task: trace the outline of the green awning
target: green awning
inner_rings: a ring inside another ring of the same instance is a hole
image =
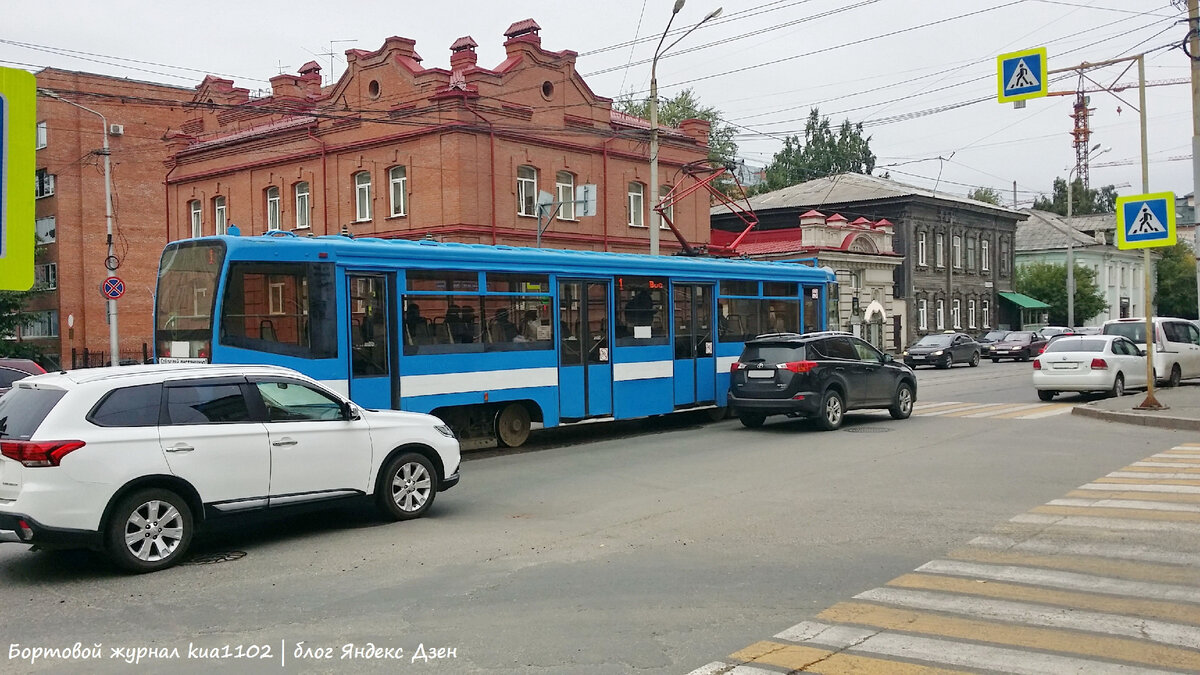
[[[1025,295],[1014,292],[998,292],[999,296],[1011,302],[1024,309],[1048,309],[1050,305]]]

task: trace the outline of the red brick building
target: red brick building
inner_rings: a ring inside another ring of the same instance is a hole
[[[171,239],[214,234],[235,223],[245,235],[280,229],[302,233],[413,238],[428,236],[460,242],[534,245],[537,238],[537,194],[544,191],[568,202],[580,184],[597,184],[597,216],[585,217],[572,205],[565,205],[541,238],[543,247],[646,252],[653,191],[649,185],[648,123],[612,110],[612,100],[595,94],[575,70],[576,52],[543,50],[537,23],[525,19],[505,31],[506,59],[490,70],[477,64],[474,39],[462,37],[451,46],[450,69],[423,67],[413,40],[392,36],[377,51],[347,50],[348,69],[336,83],[322,88],[319,64],[307,63],[297,75],[271,77],[272,95],[257,99],[230,81],[208,76],[197,90],[195,114],[169,139],[172,155],[167,164],[167,205]],[[660,132],[660,191],[682,178],[681,166],[707,157],[708,122],[690,119],[679,128]],[[673,219],[691,243],[708,242],[709,203],[699,194],[676,206]],[[678,249],[668,231],[662,239],[664,254]]]
[[[192,100],[195,90],[98,75],[47,68],[36,74],[38,123],[36,229],[39,238],[35,290],[26,307],[36,320],[22,331],[18,339],[31,341],[51,360],[63,366],[82,365],[85,349],[93,366],[110,360],[107,306],[100,289],[104,278],[113,273],[125,282],[126,294],[116,303],[122,358],[141,358],[143,342],[149,345],[152,333],[152,302],[159,254],[167,240],[163,180],[168,150],[162,139],[166,130],[177,127],[190,115],[181,104]],[[106,268],[107,244],[102,132],[109,136],[114,218],[115,271]],[[90,108],[91,113],[66,101]]]

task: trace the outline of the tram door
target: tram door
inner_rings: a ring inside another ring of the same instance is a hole
[[[391,311],[389,275],[378,273],[349,273],[346,278],[349,297],[349,333],[350,355],[349,397],[363,407],[385,409],[397,407],[398,397],[393,396],[393,359],[392,345],[399,343],[393,339],[395,319]]]
[[[674,401],[676,406],[714,402],[716,395],[716,381],[713,324],[713,286],[709,284],[674,284],[673,290],[674,324],[675,331],[674,378]]]
[[[611,349],[609,334],[609,282],[605,280],[559,280],[560,345],[559,366],[560,417],[566,419],[580,419],[590,417],[611,415],[613,411]]]

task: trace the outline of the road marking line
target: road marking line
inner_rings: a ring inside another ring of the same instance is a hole
[[[1200,525],[1187,523],[1101,518],[1073,516],[1066,517],[1040,514],[1024,514],[1010,519],[1011,523],[1046,525],[1052,526],[1096,528],[1125,531],[1164,532],[1179,532],[1200,534]]]
[[[1200,494],[1200,487],[1188,485],[1180,485],[1161,483],[1139,484],[1128,481],[1116,482],[1106,483],[1095,482],[1082,485],[1077,490],[1096,490],[1146,492],[1174,493],[1187,494]]]
[[[1115,614],[1132,615],[1182,624],[1196,625],[1200,620],[1195,605],[1134,598],[1118,598],[1083,592],[1059,590],[993,581],[982,583],[977,579],[910,573],[888,582],[888,586],[918,590],[935,591],[1060,606],[1069,609],[1083,609]]]
[[[1196,513],[1200,513],[1200,504],[1182,504],[1176,503],[1121,499],[1087,499],[1065,498],[1052,500],[1045,505],[1050,506],[1095,507],[1154,510],[1159,511],[1176,511]]]
[[[1070,516],[1104,517],[1137,520],[1170,521],[1188,523],[1200,523],[1200,514],[1196,513],[1174,512],[1127,509],[1092,506],[1088,507],[1040,506],[1030,509],[1030,513],[1037,513]]]
[[[1149,500],[1177,503],[1200,503],[1200,493],[1189,494],[1170,492],[1128,491],[1123,489],[1111,490],[1087,490],[1077,489],[1068,493],[1067,497],[1100,498],[1111,498]]]
[[[956,406],[968,404],[964,402],[919,402],[914,404],[914,413],[920,411],[931,409]]]
[[[1032,404],[1010,405],[1006,404],[1006,409],[1002,411],[992,411],[966,415],[966,417],[977,418],[975,417],[983,418],[996,416],[997,412],[1014,412],[1036,408],[1040,408],[1043,404]]]
[[[981,415],[988,415],[1003,411],[1012,411],[1011,404],[1005,403],[999,404],[986,404],[963,410],[959,410],[942,413],[947,417],[963,417]]]
[[[1037,419],[1069,413],[1075,406],[1072,404],[1049,404],[1054,407],[1044,412],[1025,415],[1021,415],[1021,419]],[[1007,416],[998,416],[1001,418],[1005,418]]]
[[[688,675],[779,675],[778,671],[742,665],[730,664],[719,662],[712,662],[690,672]]]
[[[1151,459],[1159,458],[1172,459],[1177,461],[1190,462],[1200,462],[1200,458],[1194,455],[1190,454],[1166,453],[1159,453],[1151,456]]]
[[[1142,470],[1142,468],[1178,468],[1187,470],[1189,472],[1200,472],[1200,462],[1195,463],[1181,462],[1159,462],[1143,461],[1134,463],[1128,466],[1126,470]]]
[[[952,551],[948,557],[957,561],[996,565],[1006,565],[1095,575],[1103,577],[1155,583],[1200,586],[1200,570],[1189,566],[1166,565],[1142,561],[1115,560],[1058,553],[1047,555],[1014,551],[999,551],[977,548],[965,548]],[[1196,614],[1200,615],[1199,607]]]
[[[938,668],[922,665],[885,660],[836,652],[821,648],[786,644],[768,641],[761,641],[730,655],[730,659],[744,663],[765,664],[785,668],[791,671],[807,670],[811,666],[828,675],[843,674],[871,675],[877,673],[881,675],[894,673],[898,675],[955,675],[966,672]]]
[[[1193,480],[1200,481],[1200,477],[1196,473],[1180,472],[1163,472],[1141,471],[1117,471],[1106,474],[1106,477],[1115,478],[1158,479]]]
[[[996,565],[949,560],[936,560],[919,567],[914,571],[935,574],[941,574],[1043,586],[1054,588],[1160,600],[1200,603],[1200,587],[1119,579],[1092,574],[1021,567],[1010,565]],[[1200,648],[1200,632],[1194,636]]]
[[[859,639],[839,644],[826,640],[827,632],[818,632],[819,636],[813,638],[811,642],[855,653],[867,653],[962,667],[1028,675],[1050,675],[1067,672],[1095,674],[1106,673],[1135,674],[1165,672],[1160,670],[1007,648],[874,631],[858,630]],[[816,622],[806,622],[816,627]]]
[[[1200,567],[1200,552],[1183,552],[1150,546],[1128,544],[1064,542],[1048,537],[1043,538],[1039,535],[1023,540],[1001,535],[986,535],[970,540],[969,545],[998,550],[1014,550],[1032,553],[1066,554],[1194,566]]]
[[[1200,486],[1200,479],[1178,479],[1166,478],[1149,480],[1145,478],[1132,478],[1112,477],[1106,476],[1095,481],[1098,484],[1129,485],[1156,485],[1179,486]]]
[[[1199,455],[1200,455],[1200,444],[1194,443],[1183,443],[1172,448],[1173,451],[1177,451]]]
[[[1088,612],[1078,613],[1060,609],[1047,609],[1025,603],[985,600],[969,600],[946,595],[949,602],[929,601],[934,610],[975,614],[973,607],[981,607],[995,619],[1032,625],[1010,625],[992,620],[940,616],[924,612],[860,603],[842,602],[818,614],[819,619],[946,638],[970,640],[1023,648],[1070,653],[1088,657],[1114,659],[1161,667],[1200,670],[1200,652],[1167,646],[1145,633],[1158,632],[1160,637],[1168,637],[1157,622]],[[906,602],[913,602],[913,596],[935,596],[941,594],[892,589],[878,589],[870,593],[875,601],[899,598]],[[1082,630],[1104,633],[1118,637],[1104,637],[1078,632]],[[1031,614],[1019,615],[1022,608],[1034,608]],[[1082,621],[1081,613],[1094,615]]]
[[[923,411],[919,413],[915,412],[912,414],[922,416],[939,416],[954,412],[960,412],[970,410],[976,410],[982,408],[989,407],[994,404],[986,404],[974,403],[972,404],[962,404],[949,408],[940,409],[930,412]]]

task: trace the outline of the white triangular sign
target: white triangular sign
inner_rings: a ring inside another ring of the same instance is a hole
[[[1128,235],[1141,235],[1166,232],[1167,228],[1155,215],[1146,203],[1143,203],[1134,222],[1129,225]]]
[[[1036,75],[1027,65],[1024,59],[1020,59],[1010,78],[1005,87],[1005,92],[1039,86],[1039,82]]]

